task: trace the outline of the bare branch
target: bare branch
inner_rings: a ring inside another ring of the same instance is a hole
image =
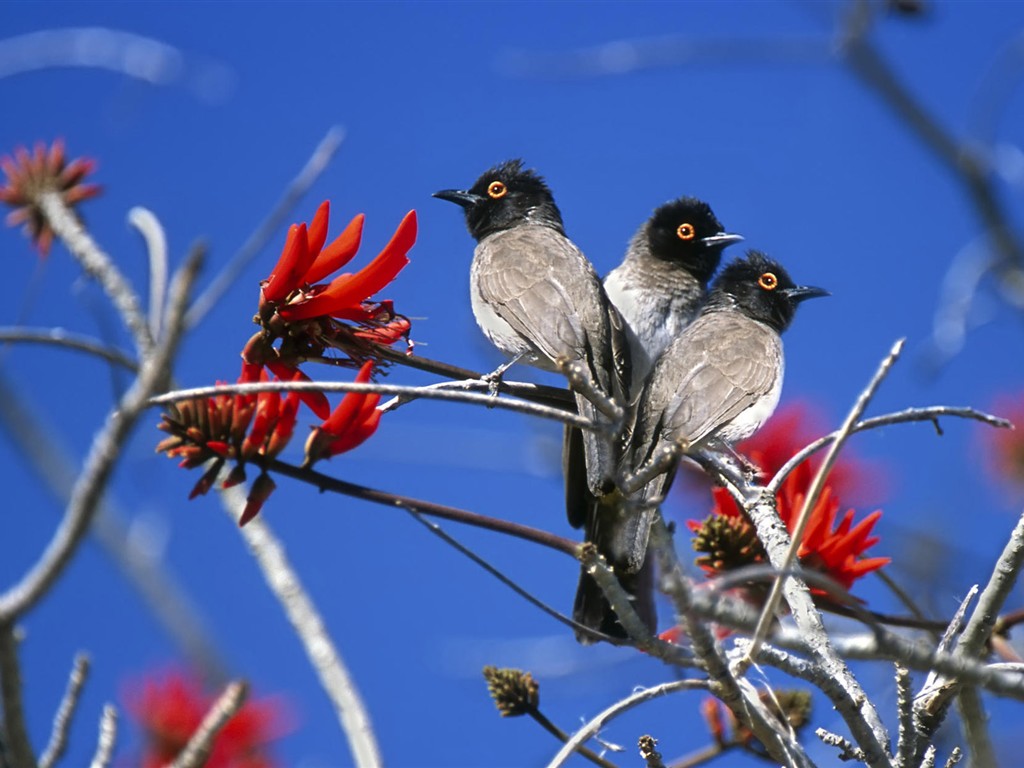
[[[100,722],[98,744],[90,768],[106,768],[112,762],[117,733],[117,710],[113,705],[107,704],[103,710]]]
[[[972,686],[962,686],[957,699],[965,742],[973,764],[980,766],[995,766],[999,764],[988,726],[988,717],[978,689]],[[951,757],[952,763],[947,762],[947,766],[959,762]]]
[[[128,520],[108,489],[94,516],[90,532],[124,574],[128,583],[139,592],[145,603],[192,664],[207,679],[219,682],[226,679],[225,666],[197,608],[155,552],[145,544],[145,537],[138,536],[138,529],[130,529]],[[0,369],[0,425],[30,469],[62,508],[68,505],[79,468],[79,461],[59,439],[61,428],[46,419],[6,379],[4,372]]]
[[[22,697],[22,686],[20,665],[18,657],[19,632],[12,622],[0,622],[0,699],[3,705],[3,729],[6,739],[6,744],[13,766],[36,766],[35,756],[27,730]]]
[[[851,434],[894,424],[927,421],[938,427],[938,418],[943,417],[955,417],[976,420],[998,428],[1012,428],[1012,424],[1008,420],[967,407],[943,406],[933,406],[921,408],[911,408],[888,414],[863,420],[853,426]],[[788,475],[801,463],[812,455],[833,442],[840,435],[837,431],[816,440],[799,451],[784,464],[765,487],[768,492],[776,493]]]
[[[896,758],[896,763],[899,768],[912,768],[912,761],[916,751],[916,732],[914,726],[913,707],[912,679],[908,668],[896,664],[898,731]]]
[[[584,429],[596,430],[601,428],[584,417],[564,410],[534,403],[463,391],[452,391],[424,386],[408,386],[377,383],[335,382],[282,382],[278,381],[201,387],[174,391],[150,399],[150,405],[161,405],[188,399],[212,397],[221,394],[241,394],[274,391],[303,391],[373,393],[482,405],[489,408],[497,408],[553,420]],[[464,382],[469,388],[487,389],[487,382]]]
[[[0,327],[0,343],[32,343],[56,346],[88,353],[111,363],[132,371],[137,371],[138,363],[128,355],[95,339],[72,333],[60,328]]]
[[[796,559],[811,512],[817,503],[829,472],[837,461],[839,452],[883,380],[899,356],[905,340],[900,338],[893,346],[888,356],[884,359],[866,388],[861,393],[847,416],[807,491],[802,507],[791,532],[791,541],[781,564],[772,563],[783,572],[791,568]],[[786,577],[780,574],[773,584],[752,640],[754,650],[767,634],[769,623],[773,620],[782,596],[782,585]]]
[[[171,764],[169,768],[201,768],[209,757],[216,737],[231,718],[240,711],[248,695],[248,684],[243,681],[235,681],[228,684],[206,714],[186,745]]]
[[[209,282],[207,288],[199,295],[186,315],[186,328],[190,329],[196,326],[236,283],[246,268],[284,224],[293,209],[328,166],[344,140],[345,132],[340,126],[331,126],[297,175],[290,182],[272,210],[247,239],[224,268]]]
[[[149,298],[149,322],[150,334],[154,339],[160,337],[164,299],[168,276],[168,260],[166,236],[164,230],[156,216],[149,210],[139,205],[129,210],[128,220],[139,232],[145,241],[149,262],[150,285]]]
[[[631,709],[650,700],[673,693],[690,690],[707,690],[710,683],[706,680],[690,679],[670,682],[641,690],[607,708],[574,733],[552,760],[548,764],[547,768],[558,768],[563,765],[577,748],[595,735],[613,719]]]
[[[145,359],[137,379],[108,418],[106,424],[96,436],[77,479],[62,521],[43,554],[21,581],[0,596],[0,623],[11,622],[28,610],[43,596],[71,560],[92,521],[111,473],[120,454],[121,447],[128,438],[152,395],[165,387],[170,375],[171,365],[181,336],[183,307],[202,260],[202,251],[196,250],[186,261],[172,285],[170,301],[171,315],[166,334],[152,354]]]
[[[72,211],[67,207],[59,194],[55,192],[43,192],[37,202],[52,230],[64,243],[88,274],[97,280],[118,311],[129,330],[141,355],[147,358],[153,351],[154,341],[137,295],[132,286],[107,254],[100,249]]]
[[[54,719],[50,740],[39,760],[39,768],[52,768],[63,755],[66,749],[69,731],[85,680],[88,674],[90,665],[88,656],[82,652],[75,656],[72,670],[69,677],[66,691]]]
[[[516,523],[460,509],[374,489],[330,477],[311,469],[303,468],[277,460],[266,464],[266,469],[313,484],[322,491],[329,491],[356,498],[433,517],[438,517],[506,534],[563,552],[575,558],[578,554],[579,544],[573,541],[542,530]]]
[[[369,715],[354,681],[333,642],[316,607],[286,556],[284,549],[263,518],[257,517],[240,530],[268,585],[279,601],[301,642],[322,686],[334,706],[357,768],[377,768],[383,764]],[[220,491],[225,510],[231,519],[237,523],[247,502],[238,487]]]

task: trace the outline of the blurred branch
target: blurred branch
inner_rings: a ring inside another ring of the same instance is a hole
[[[37,202],[53,232],[62,240],[87,273],[97,280],[118,311],[130,331],[142,357],[148,357],[153,351],[154,341],[137,295],[131,285],[107,254],[100,249],[80,223],[76,215],[66,205],[57,192],[43,192]]]
[[[708,690],[710,683],[706,680],[691,679],[671,682],[640,690],[610,706],[578,729],[548,764],[546,768],[558,768],[563,765],[575,751],[616,717],[637,706],[653,699],[673,693],[690,690]]]
[[[45,594],[70,561],[93,519],[123,445],[148,406],[148,399],[156,392],[166,387],[182,330],[184,306],[202,261],[203,252],[195,249],[177,274],[171,288],[167,332],[152,354],[144,359],[137,379],[109,416],[105,425],[95,437],[81,472],[76,481],[63,519],[45,551],[19,583],[0,596],[0,623],[13,621],[28,610]]]
[[[107,704],[103,710],[100,722],[98,744],[90,768],[107,768],[112,761],[117,732],[117,710],[113,705]]]
[[[75,657],[65,693],[54,719],[50,739],[39,761],[38,768],[52,768],[60,759],[66,750],[69,731],[90,666],[88,655],[79,652]]]
[[[312,484],[322,492],[328,491],[419,514],[446,519],[472,526],[491,530],[538,544],[577,557],[579,545],[573,541],[542,530],[516,523],[448,506],[378,490],[330,477],[314,470],[299,467],[277,460],[266,463],[266,469]]]
[[[149,298],[149,328],[153,338],[159,337],[162,323],[163,308],[168,272],[168,259],[166,235],[157,217],[149,210],[139,205],[129,210],[128,220],[139,232],[145,241],[149,264],[150,285]]]
[[[224,690],[210,708],[186,745],[168,768],[203,768],[210,756],[214,742],[217,736],[230,719],[236,715],[243,706],[248,694],[248,685],[243,681],[233,681],[226,686]]]
[[[11,621],[0,621],[0,699],[3,705],[3,730],[12,765],[18,768],[37,765],[26,725],[22,696],[22,686],[18,647],[20,640],[20,632]]]
[[[269,587],[281,604],[337,714],[357,768],[369,768],[383,765],[370,718],[356,685],[330,636],[316,607],[287,558],[284,549],[263,518],[257,517],[240,530]],[[220,491],[225,511],[234,522],[238,521],[247,503],[238,487]]]
[[[33,328],[17,327],[0,327],[0,343],[31,343],[56,346],[83,352],[96,356],[103,360],[131,371],[137,371],[138,363],[126,353],[109,346],[98,340],[70,332],[60,328]]]
[[[218,685],[225,679],[225,665],[206,629],[196,607],[153,552],[135,535],[108,490],[98,505],[90,530],[102,547],[122,571],[128,583],[140,593],[144,602],[191,662],[209,680]],[[79,463],[58,440],[60,429],[54,424],[44,422],[38,413],[6,379],[0,370],[0,425],[30,469],[63,507],[69,503]]]
[[[357,393],[408,396],[414,398],[464,403],[502,409],[556,421],[573,426],[592,430],[600,428],[586,418],[564,410],[534,403],[467,391],[453,391],[425,386],[390,385],[381,383],[276,381],[270,382],[219,385],[177,390],[150,398],[149,405],[160,405],[190,399],[213,397],[223,394],[250,394],[275,391],[285,392],[304,391]],[[487,390],[488,385],[486,381],[463,382],[467,389]]]
[[[190,329],[198,324],[231,288],[235,286],[244,270],[284,225],[295,206],[317,180],[329,164],[344,140],[345,132],[340,126],[331,126],[303,167],[287,186],[284,192],[271,211],[242,245],[232,258],[208,284],[207,288],[197,297],[186,315],[186,327]]]

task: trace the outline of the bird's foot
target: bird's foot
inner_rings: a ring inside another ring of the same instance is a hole
[[[524,356],[522,352],[504,363],[490,373],[483,375],[480,379],[488,384],[488,395],[491,397],[497,397],[499,392],[503,377],[506,371],[516,363]]]
[[[619,426],[624,417],[624,409],[616,400],[602,391],[582,362],[578,360],[570,360],[562,358],[556,361],[558,368],[567,379],[571,389],[586,398],[601,413],[611,421],[613,425]]]

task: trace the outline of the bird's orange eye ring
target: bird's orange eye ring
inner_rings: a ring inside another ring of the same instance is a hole
[[[490,183],[487,189],[488,195],[493,199],[499,199],[505,196],[508,190],[504,183],[496,180]]]
[[[689,223],[682,223],[677,229],[677,235],[681,240],[688,241],[693,240],[696,236],[696,231],[694,226]]]
[[[758,285],[765,290],[770,291],[774,290],[778,285],[778,279],[774,273],[770,272],[765,272],[758,278]]]

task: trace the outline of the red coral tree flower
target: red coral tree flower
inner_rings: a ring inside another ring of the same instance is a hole
[[[303,466],[308,467],[320,459],[327,458],[356,448],[372,435],[378,427],[382,412],[376,408],[381,396],[375,393],[348,393],[327,419],[318,427],[314,429],[307,441],[305,448],[306,457]],[[374,365],[373,361],[366,361],[355,379],[356,383],[365,383],[370,381]]]
[[[991,412],[1001,415],[1013,424],[1013,429],[995,429],[987,428],[985,433],[988,444],[989,464],[994,475],[1001,480],[1024,489],[1024,391],[1014,396],[1005,395],[997,399]]]
[[[148,678],[135,683],[126,696],[126,708],[145,732],[145,751],[140,764],[145,768],[161,768],[173,762],[187,744],[216,698],[205,694],[195,678],[178,671],[173,671],[160,676]],[[279,765],[268,752],[269,745],[290,730],[282,701],[277,698],[246,702],[235,716],[231,718],[216,737],[209,758],[204,764],[208,768],[272,768]]]
[[[349,263],[359,249],[364,218],[360,213],[334,241],[325,246],[329,219],[329,202],[325,201],[318,209],[311,225],[299,224],[290,228],[281,256],[267,279],[262,282],[258,320],[262,329],[250,339],[243,351],[243,359],[250,363],[269,366],[280,377],[283,369],[295,370],[302,360],[322,357],[327,348],[340,349],[348,354],[354,366],[372,357],[372,344],[390,345],[408,336],[411,325],[408,319],[395,313],[392,302],[373,300],[373,296],[389,284],[409,262],[408,253],[416,240],[417,222],[415,211],[410,211],[403,219],[390,241],[371,262],[355,273],[344,272],[326,283],[319,282]],[[321,419],[328,417],[329,407],[322,395],[310,394],[306,401]]]
[[[0,165],[6,177],[6,184],[0,187],[0,200],[15,208],[5,219],[9,226],[23,225],[24,233],[31,239],[42,256],[48,256],[55,235],[42,209],[41,200],[46,193],[56,193],[72,212],[80,202],[100,194],[101,186],[83,183],[85,177],[94,171],[96,164],[93,159],[81,158],[67,162],[63,140],[57,138],[48,150],[44,142],[38,142],[31,154],[25,146],[16,147],[14,154],[0,157]]]
[[[884,566],[891,559],[882,557],[864,557],[864,553],[880,540],[870,534],[883,513],[878,509],[854,525],[854,509],[838,517],[840,490],[854,489],[863,482],[864,472],[858,465],[845,458],[836,465],[810,514],[798,555],[801,566],[826,574],[848,590],[858,578]],[[693,547],[703,553],[697,564],[710,576],[766,561],[766,556],[752,526],[729,493],[717,487],[713,492],[713,512],[705,521],[688,521],[687,525],[696,535]],[[814,439],[809,435],[806,405],[783,407],[753,438],[739,444],[738,449],[747,456],[768,476],[772,476],[799,450]],[[776,497],[778,511],[789,532],[793,530],[820,461],[813,457],[798,465],[785,479]],[[816,594],[825,595],[824,590],[812,589]]]

